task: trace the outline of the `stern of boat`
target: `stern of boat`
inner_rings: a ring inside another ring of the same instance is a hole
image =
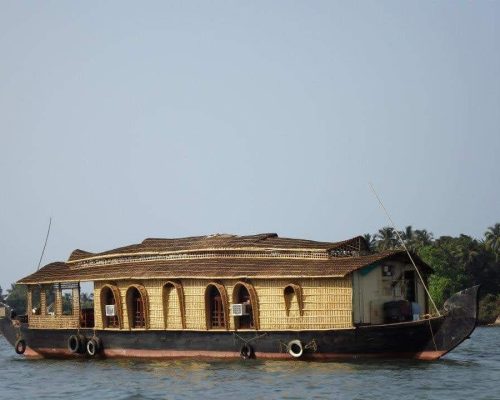
[[[18,337],[20,322],[14,318],[12,318],[12,311],[11,307],[4,303],[0,303],[0,332],[12,346],[15,346],[16,341]]]

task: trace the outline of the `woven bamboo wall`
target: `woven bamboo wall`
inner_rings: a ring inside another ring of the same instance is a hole
[[[165,329],[182,329],[181,303],[180,303],[178,294],[176,290],[173,286],[169,286],[164,293],[164,299],[163,306],[165,322]]]
[[[291,283],[290,280],[280,279],[256,280],[252,282],[256,290],[259,309],[261,330],[316,329],[347,328],[352,326],[352,288],[350,276],[345,278],[319,279],[301,279],[292,281],[301,287],[303,303],[302,316],[299,309],[299,303],[295,297],[291,303],[288,317],[286,314],[284,288]],[[181,309],[177,291],[173,288],[168,292],[168,296],[164,298],[163,290],[166,280],[147,280],[141,283],[147,291],[149,300],[149,323],[150,329],[182,329]],[[182,280],[185,304],[186,329],[199,330],[206,330],[205,301],[205,290],[210,280]],[[133,281],[120,281],[116,283],[120,292],[123,316],[123,329],[129,329],[126,296],[127,289],[133,284],[140,283]],[[102,329],[102,321],[100,299],[100,291],[104,283],[97,282],[95,286],[95,321],[97,329]],[[226,289],[230,303],[232,302],[233,290],[238,280],[223,280],[222,283]],[[228,329],[234,329],[234,321],[231,315],[228,322]]]
[[[286,316],[285,300],[283,290],[291,282],[287,280],[271,280],[255,281],[255,287],[259,298],[261,330],[274,329],[314,329],[347,328],[352,326],[352,290],[350,278],[339,278],[337,279],[303,279],[293,281],[301,287],[303,299],[303,315],[300,316],[298,301],[295,297],[291,303],[289,317]]]
[[[101,305],[101,301],[100,296],[101,290],[104,284],[103,282],[97,281],[98,282],[94,282],[94,297],[93,295],[94,301],[94,325],[96,329],[103,329],[102,316]]]
[[[206,329],[205,306],[205,291],[206,285],[210,282],[203,280],[186,280],[181,282],[184,286],[186,315],[186,329]]]

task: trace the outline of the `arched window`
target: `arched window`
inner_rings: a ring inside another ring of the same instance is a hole
[[[302,290],[300,286],[295,284],[288,284],[284,289],[284,296],[286,316],[290,316],[290,311],[296,309],[301,317],[303,314],[303,303]]]
[[[239,282],[234,286],[233,293],[233,304],[242,304],[243,315],[239,316],[234,316],[235,329],[259,329],[259,318],[257,296],[254,288],[250,283],[244,282]]]
[[[206,315],[207,325],[207,329],[228,329],[228,306],[227,295],[224,286],[216,283],[212,283],[206,287],[205,293]]]
[[[121,328],[121,307],[120,296],[118,288],[110,285],[107,285],[102,288],[100,293],[101,309],[103,325],[104,328]]]
[[[163,305],[165,329],[186,329],[185,316],[184,294],[182,285],[178,282],[170,281],[163,286]]]
[[[147,298],[147,294],[145,290],[141,285],[135,285],[128,288],[126,295],[128,318],[130,328],[147,328],[147,311],[148,305]]]

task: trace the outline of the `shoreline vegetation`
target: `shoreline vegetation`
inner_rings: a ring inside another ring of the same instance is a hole
[[[420,258],[432,267],[434,271],[429,278],[428,285],[430,293],[438,308],[442,307],[447,298],[464,288],[479,284],[481,285],[478,321],[480,325],[493,325],[500,315],[500,223],[496,223],[487,229],[482,238],[476,239],[462,233],[458,237],[442,236],[435,238],[432,233],[424,229],[415,231],[410,225],[399,233],[409,251],[416,253]],[[374,234],[365,234],[364,237],[372,251],[378,251],[402,248],[396,233],[392,227],[384,227]]]
[[[459,237],[444,236],[435,239],[433,234],[425,229],[419,230],[408,226],[399,233],[407,248],[416,254],[434,269],[428,281],[429,290],[438,308],[442,307],[445,300],[455,293],[463,289],[477,284],[481,285],[479,309],[479,325],[491,325],[497,323],[500,316],[500,223],[496,223],[487,229],[482,238],[476,239],[462,233]],[[392,227],[384,227],[374,234],[365,234],[364,238],[372,252],[394,249],[403,249],[395,231]],[[15,309],[18,314],[24,314],[26,310],[26,286],[12,284],[5,295],[0,286],[0,300],[5,302]],[[90,306],[93,301],[93,294],[82,293],[82,302]]]

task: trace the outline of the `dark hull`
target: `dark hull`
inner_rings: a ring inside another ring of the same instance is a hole
[[[447,314],[440,317],[420,321],[381,325],[376,325],[337,330],[285,331],[207,331],[122,331],[81,329],[79,333],[90,339],[95,334],[103,344],[100,356],[109,358],[116,357],[163,358],[186,357],[239,358],[244,345],[250,346],[253,351],[252,357],[272,359],[294,358],[288,351],[288,344],[293,340],[299,340],[303,346],[303,353],[300,359],[336,360],[363,358],[383,358],[400,357],[432,360],[439,358],[458,345],[470,335],[476,326],[477,308],[477,287],[458,293],[446,303]],[[86,357],[82,354],[72,354],[68,349],[68,339],[70,335],[77,334],[77,330],[67,330],[31,329],[22,324],[16,328],[10,319],[6,318],[0,321],[0,327],[8,341],[14,344],[17,337],[22,337],[27,345],[25,355],[29,357]]]

